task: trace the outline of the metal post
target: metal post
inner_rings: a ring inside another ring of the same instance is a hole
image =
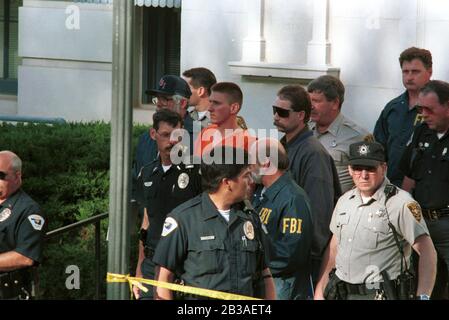
[[[101,225],[100,220],[95,223],[95,268],[96,288],[95,299],[98,300],[100,299],[101,286],[101,282],[105,280],[101,278],[101,254],[100,237],[100,233],[101,229],[100,228]]]
[[[113,0],[113,39],[112,90],[111,146],[110,169],[109,222],[108,263],[108,272],[123,274],[128,274],[129,254],[130,249],[129,224],[131,177],[130,173],[131,161],[132,100],[132,46],[134,1],[124,0]],[[130,297],[128,283],[109,283],[107,289],[107,298],[112,300],[127,299]]]

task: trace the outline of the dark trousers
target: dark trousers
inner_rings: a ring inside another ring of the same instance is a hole
[[[430,234],[438,255],[438,262],[437,275],[434,288],[431,299],[449,299],[448,284],[449,262],[449,214],[441,217],[437,220],[432,220],[426,219],[426,223],[429,230]]]
[[[155,265],[150,258],[145,258],[142,263],[141,265],[141,269],[142,273],[144,279],[147,279],[154,280],[155,276]],[[154,297],[153,293],[154,287],[150,285],[142,283],[143,286],[148,289],[148,292],[144,292],[141,290],[140,300],[152,300]]]

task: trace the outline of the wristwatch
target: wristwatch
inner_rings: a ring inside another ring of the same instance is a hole
[[[430,300],[430,296],[426,294],[421,294],[418,296],[419,300]]]

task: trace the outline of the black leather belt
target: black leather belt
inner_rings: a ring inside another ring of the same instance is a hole
[[[353,284],[345,282],[343,282],[344,287],[346,290],[347,294],[366,295],[374,293],[379,289],[381,289],[380,283],[368,284],[365,283],[361,284]],[[366,287],[370,284],[371,288]]]
[[[30,299],[30,292],[29,294],[30,287],[30,282],[29,275],[27,270],[21,269],[23,270],[13,271],[9,272],[0,274],[0,299]]]
[[[376,293],[378,289],[379,290],[383,289],[385,283],[381,282],[373,283],[353,284],[342,281],[343,286],[346,291],[346,294],[365,295]],[[390,283],[393,288],[397,288],[396,282],[393,280],[389,280]]]
[[[154,249],[148,246],[145,246],[144,249],[144,254],[145,258],[152,259],[153,255],[154,257],[154,251],[155,253]]]
[[[446,208],[434,209],[422,209],[422,212],[425,219],[432,220],[437,220],[441,217],[444,216],[449,215],[449,209],[447,206]]]

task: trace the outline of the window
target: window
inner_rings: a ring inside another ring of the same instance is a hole
[[[143,11],[143,48],[142,99],[142,103],[151,103],[151,98],[144,91],[156,87],[161,77],[165,74],[180,75],[180,41],[181,13],[180,8],[145,7]]]
[[[18,8],[23,5],[21,0],[0,0],[0,93],[11,94],[17,94],[17,72],[20,61],[18,54]]]

